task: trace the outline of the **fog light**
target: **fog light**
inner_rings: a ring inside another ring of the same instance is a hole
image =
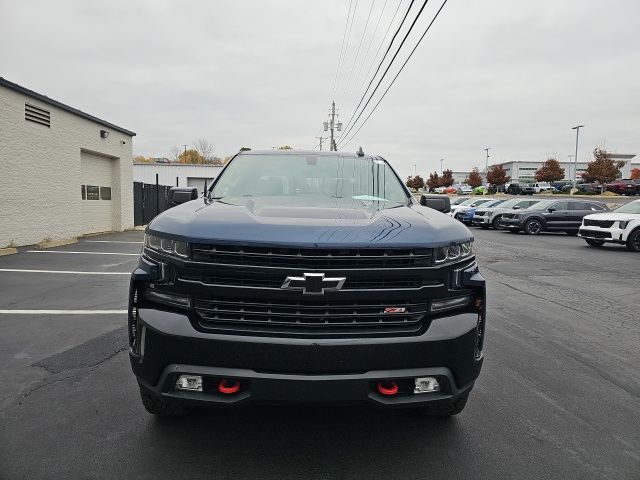
[[[434,377],[421,377],[415,379],[414,394],[438,392],[440,388],[438,380]]]
[[[435,312],[463,307],[468,305],[469,301],[469,296],[462,297],[456,297],[445,299],[441,299],[432,301],[430,308],[430,312]]]
[[[197,391],[202,392],[202,376],[198,375],[180,375],[176,382],[176,389],[180,390]]]

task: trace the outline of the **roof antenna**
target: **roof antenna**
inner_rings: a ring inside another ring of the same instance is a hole
[[[356,153],[358,157],[363,157],[364,155],[364,153],[362,148],[361,145]]]

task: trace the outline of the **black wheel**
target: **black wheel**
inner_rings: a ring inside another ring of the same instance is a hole
[[[147,412],[159,416],[178,416],[188,414],[189,409],[168,400],[156,396],[140,388],[140,394],[143,405]]]
[[[589,239],[585,239],[586,243],[591,246],[594,247],[601,247],[603,246],[605,242],[601,240]]]
[[[531,219],[526,222],[524,226],[524,230],[526,234],[531,235],[535,235],[539,234],[542,229],[542,224],[540,220],[536,219]]]
[[[640,252],[640,229],[637,229],[631,233],[628,237],[627,239],[626,246],[628,250],[636,252]]]
[[[450,402],[431,406],[423,407],[418,409],[420,413],[427,416],[440,417],[449,417],[461,413],[465,407],[468,399],[469,393],[467,393]]]
[[[497,217],[493,219],[491,226],[495,229],[499,229],[499,221],[500,223],[501,216],[495,216]]]

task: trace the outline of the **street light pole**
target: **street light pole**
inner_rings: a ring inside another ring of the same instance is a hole
[[[486,157],[485,172],[488,170],[488,160],[490,155],[489,154],[490,147],[486,148],[485,149],[486,153]]]
[[[575,184],[575,175],[576,177],[575,173],[574,176],[573,181],[571,178],[571,166],[573,162],[573,160],[572,160],[574,156],[573,154],[569,154],[568,156],[569,160],[569,176],[568,174],[570,181],[571,179]]]
[[[575,148],[574,167],[574,174],[573,179],[574,183],[576,181],[577,173],[577,169],[578,149],[579,133],[579,129],[584,127],[584,125],[577,125],[571,129],[577,130],[576,131],[576,144]]]
[[[440,159],[441,167],[441,177],[443,174],[443,160],[445,159]]]

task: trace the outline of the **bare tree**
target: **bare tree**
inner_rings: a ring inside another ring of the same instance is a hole
[[[205,162],[209,162],[213,160],[214,148],[213,144],[211,144],[207,139],[201,138],[194,142],[194,149],[198,152]]]
[[[177,146],[172,146],[170,150],[170,160],[173,162],[178,162],[179,160],[180,155],[182,154],[182,150]]]

